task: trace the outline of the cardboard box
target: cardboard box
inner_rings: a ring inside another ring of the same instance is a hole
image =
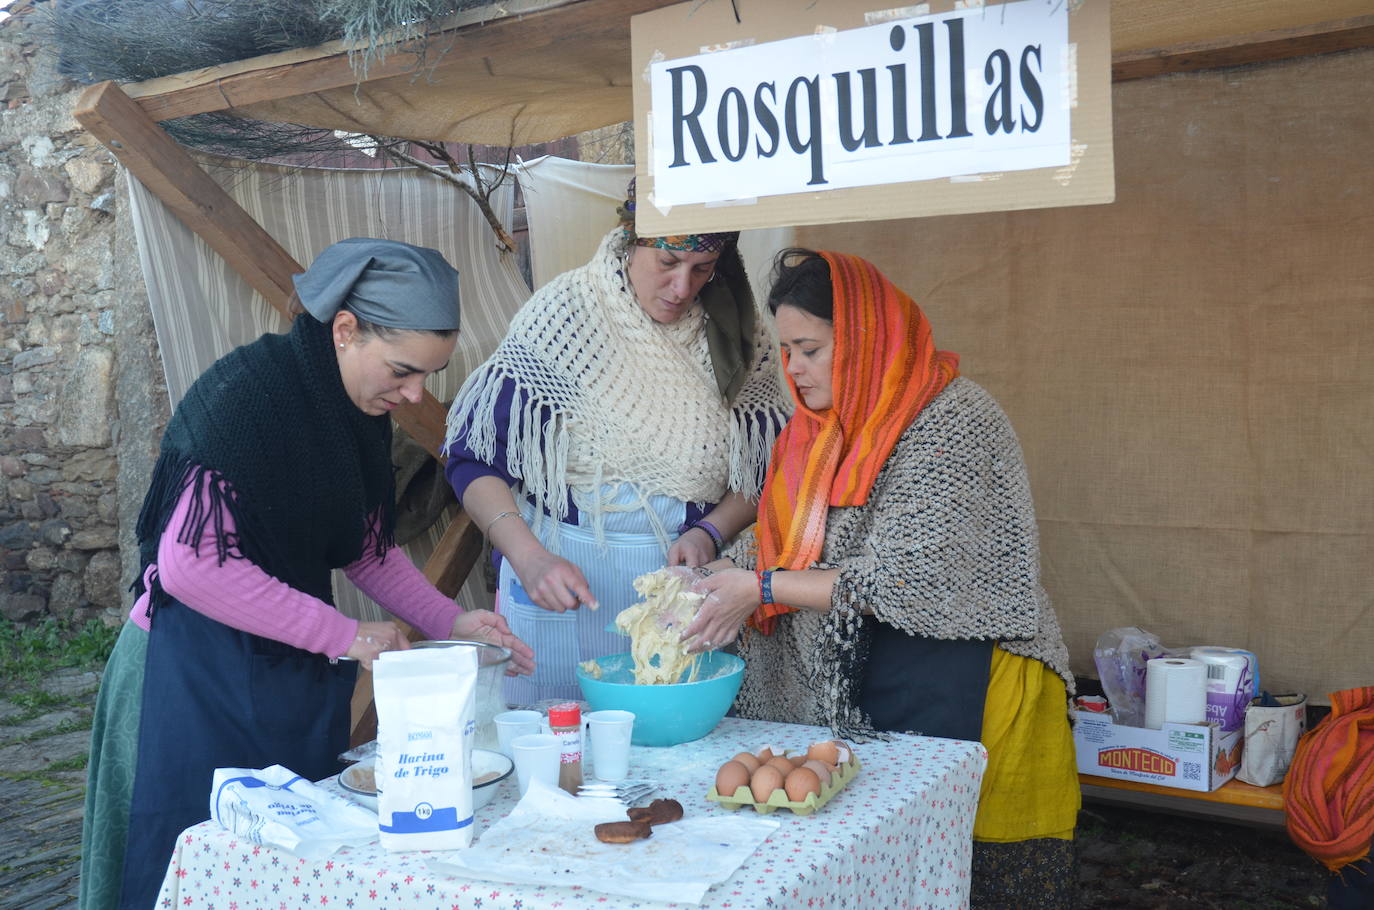
[[[1079,711],[1074,713],[1074,738],[1078,769],[1081,773],[1202,792],[1214,790],[1235,776],[1241,763],[1243,731],[1222,732],[1216,723],[1188,724],[1167,723],[1159,730],[1114,724],[1111,715]]]

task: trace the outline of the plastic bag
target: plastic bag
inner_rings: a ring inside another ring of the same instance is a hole
[[[329,856],[341,847],[369,843],[378,837],[376,817],[348,800],[316,785],[279,764],[262,769],[221,768],[214,771],[210,802],[210,816],[227,830],[254,843],[284,848],[302,859],[317,860]]]
[[[1283,780],[1294,756],[1297,743],[1305,730],[1306,710],[1306,695],[1301,693],[1275,696],[1265,692],[1263,697],[1253,699],[1245,713],[1245,746],[1241,768],[1237,776],[1247,783],[1262,787],[1271,786]]]
[[[1146,664],[1150,659],[1166,656],[1167,652],[1155,635],[1135,627],[1124,627],[1106,631],[1099,636],[1094,651],[1095,665],[1115,723],[1138,727],[1144,725]]]

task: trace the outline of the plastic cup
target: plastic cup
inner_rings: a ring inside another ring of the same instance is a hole
[[[607,781],[620,781],[628,777],[629,754],[635,716],[632,712],[621,710],[600,710],[587,715],[590,744],[590,752],[594,774],[597,779]]]
[[[559,740],[551,734],[536,733],[518,736],[511,741],[512,757],[516,771],[519,794],[524,796],[533,780],[541,779],[554,788],[558,786],[560,766]]]
[[[498,744],[498,751],[510,758],[514,758],[511,748],[512,741],[519,736],[543,732],[542,716],[540,712],[532,710],[512,710],[496,714],[492,720],[496,729]]]

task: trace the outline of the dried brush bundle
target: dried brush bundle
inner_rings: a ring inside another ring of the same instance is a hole
[[[490,5],[493,0],[67,0],[44,9],[48,43],[58,56],[58,69],[68,78],[87,84],[110,79],[123,82],[138,81],[343,38],[356,46],[351,59],[361,79],[368,64],[402,43],[426,35],[437,19],[462,10]],[[203,114],[162,124],[180,143],[215,154],[251,159],[324,156],[349,148],[347,142],[327,132],[302,126],[249,120],[225,114]],[[417,70],[426,65],[422,57],[416,63]]]

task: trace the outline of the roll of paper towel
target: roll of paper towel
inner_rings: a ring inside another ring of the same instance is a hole
[[[1149,660],[1146,665],[1145,727],[1159,730],[1165,723],[1200,723],[1206,720],[1206,665],[1195,659],[1165,657]]]
[[[1258,670],[1254,653],[1245,650],[1218,646],[1199,646],[1192,649],[1190,656],[1205,665],[1207,680],[1206,685],[1207,719],[1218,723],[1223,731],[1238,729],[1244,722],[1244,713],[1252,697],[1258,694]]]

